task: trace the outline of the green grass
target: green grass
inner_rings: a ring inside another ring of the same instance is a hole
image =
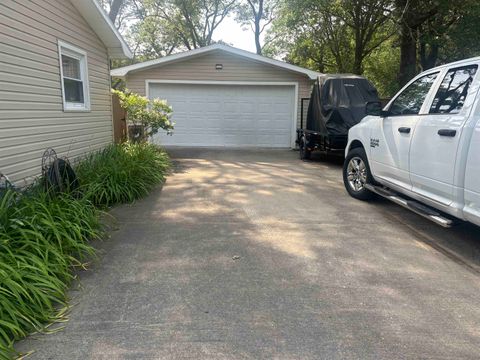
[[[73,269],[77,266],[82,266],[83,262],[94,254],[94,249],[89,245],[89,241],[102,238],[99,207],[132,201],[146,195],[154,186],[163,181],[170,164],[168,157],[165,153],[153,145],[143,144],[137,145],[126,144],[111,146],[101,152],[91,155],[79,164],[76,170],[81,184],[80,196],[71,196],[67,194],[53,195],[45,192],[38,187],[21,194],[8,190],[0,199],[0,359],[10,359],[17,355],[13,348],[13,342],[22,338],[33,332],[45,330],[45,326],[61,319],[67,304],[66,292],[74,276]]]
[[[100,152],[92,154],[75,169],[79,178],[83,193],[97,206],[106,207],[121,203],[129,203],[146,195],[157,185],[163,181],[170,166],[170,161],[167,154],[156,146],[146,143],[136,144],[127,143],[122,145],[113,145]]]

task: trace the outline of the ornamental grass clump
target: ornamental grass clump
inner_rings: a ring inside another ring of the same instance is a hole
[[[38,189],[33,189],[21,195],[12,191],[7,191],[0,199],[0,359],[9,359],[16,355],[13,349],[13,341],[20,339],[32,332],[44,330],[45,325],[57,321],[62,313],[61,309],[66,307],[66,291],[73,278],[73,267],[81,265],[85,258],[94,254],[94,249],[88,244],[89,240],[100,238],[101,234],[98,211],[88,199],[76,199],[68,195],[58,195],[54,197]]]
[[[119,145],[112,145],[101,151],[90,155],[75,168],[81,185],[81,190],[86,198],[92,201],[97,207],[109,207],[116,204],[129,203],[146,195],[151,191],[153,187],[163,182],[170,165],[170,161],[166,152],[154,145],[144,142],[138,143],[126,143]]]

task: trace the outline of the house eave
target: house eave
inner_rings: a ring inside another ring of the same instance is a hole
[[[96,0],[76,0],[71,2],[104,44],[108,50],[108,54],[110,58],[119,59],[124,59],[133,58],[133,55],[127,44],[121,35],[115,27],[107,15]]]

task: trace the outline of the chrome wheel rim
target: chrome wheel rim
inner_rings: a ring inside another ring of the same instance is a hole
[[[353,157],[349,162],[347,168],[347,177],[349,185],[352,190],[356,192],[362,191],[364,189],[367,182],[367,170],[365,162],[359,157]]]

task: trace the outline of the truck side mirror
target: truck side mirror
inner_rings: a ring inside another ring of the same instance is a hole
[[[367,102],[366,107],[366,115],[378,116],[382,116],[383,111],[382,109],[382,105],[380,101],[370,101],[372,102]]]

